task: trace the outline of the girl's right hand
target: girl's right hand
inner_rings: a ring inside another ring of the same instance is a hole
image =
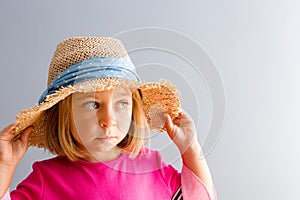
[[[14,172],[18,163],[24,155],[28,148],[28,143],[30,134],[33,128],[31,127],[26,128],[21,134],[19,138],[14,138],[15,128],[15,124],[11,124],[5,128],[1,131],[0,132],[0,198],[8,191]]]
[[[2,166],[11,167],[15,167],[24,155],[28,148],[28,143],[30,134],[33,128],[31,127],[26,128],[20,136],[19,138],[15,139],[14,138],[15,124],[13,123],[8,126],[1,131],[0,132],[0,165]]]

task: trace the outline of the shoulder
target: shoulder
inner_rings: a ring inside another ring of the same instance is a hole
[[[165,163],[160,152],[156,150],[146,149],[142,149],[144,150],[146,155],[143,161],[147,160],[147,155],[149,155],[149,161],[147,161],[152,163],[153,171],[155,171],[158,175],[154,177],[159,178],[161,178],[164,182],[165,186],[169,189],[171,194],[174,194],[179,187],[181,183],[181,173],[179,172],[170,164]],[[148,166],[152,164],[146,162]]]
[[[26,198],[33,199],[43,199],[44,192],[46,187],[48,188],[49,185],[57,185],[58,179],[57,173],[58,173],[62,174],[60,170],[59,170],[63,164],[65,159],[61,157],[56,157],[45,160],[34,162],[32,166],[32,171],[22,182],[18,184],[16,190],[12,191],[11,195],[12,199],[28,199]]]
[[[57,156],[47,159],[35,162],[43,165],[47,165],[51,164],[49,165],[56,163],[66,163],[70,160],[66,157],[64,156]]]
[[[152,166],[152,168],[157,170],[164,174],[179,175],[179,172],[171,165],[173,164],[166,163],[163,159],[162,155],[161,154],[158,150],[153,150],[146,148],[143,149],[144,153],[143,152],[141,156],[143,158],[138,158],[143,162],[147,164],[145,165]]]
[[[37,169],[41,170],[45,170],[49,169],[53,170],[54,169],[62,168],[62,167],[70,165],[70,161],[71,162],[67,157],[59,156],[57,156],[52,158],[40,161],[35,162],[33,165],[33,170],[37,170]]]
[[[34,174],[40,178],[38,179],[42,179],[45,184],[48,185],[60,183],[65,182],[65,178],[67,174],[72,177],[76,177],[78,174],[80,170],[77,166],[70,161],[67,157],[58,156],[56,157],[45,160],[35,162],[32,166],[33,172],[32,170],[32,174]]]

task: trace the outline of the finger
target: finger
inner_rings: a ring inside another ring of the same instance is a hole
[[[22,142],[22,143],[27,145],[29,140],[30,135],[33,129],[33,127],[31,126],[27,128],[26,128],[21,135],[21,138],[20,138]]]
[[[176,118],[178,117],[174,118],[172,122],[174,123],[172,124],[179,126],[181,122],[181,118]]]
[[[186,112],[182,110],[178,115],[178,119],[179,118],[181,123],[183,123],[180,125],[186,125],[192,123],[193,125],[193,121],[190,115]]]
[[[6,133],[12,132],[14,129],[16,125],[16,123],[13,123],[4,128],[1,132]]]
[[[10,141],[14,136],[15,130],[15,126],[16,124],[14,123],[12,124],[11,124],[4,128],[0,133],[0,140],[5,141]]]
[[[189,118],[189,114],[185,111],[181,109],[181,110],[178,115],[180,119],[181,118]]]
[[[182,115],[180,111],[177,116],[172,120],[174,125],[175,125],[179,126],[181,121],[182,116],[180,115]]]

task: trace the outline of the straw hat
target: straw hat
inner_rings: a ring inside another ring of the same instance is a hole
[[[33,125],[34,128],[29,139],[29,145],[43,148],[45,145],[46,132],[44,128],[45,111],[75,92],[88,92],[108,90],[120,85],[127,87],[133,90],[139,89],[142,99],[142,103],[147,120],[151,129],[156,129],[162,131],[161,112],[167,112],[173,119],[177,116],[181,105],[178,91],[170,82],[163,80],[156,82],[142,82],[135,71],[135,67],[132,63],[122,43],[117,39],[105,37],[76,37],[64,40],[58,44],[49,67],[47,88],[42,95],[39,101],[39,104],[27,109],[22,110],[16,117],[16,129],[15,138],[20,137],[20,133],[27,127]]]

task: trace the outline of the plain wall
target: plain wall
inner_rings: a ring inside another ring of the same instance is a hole
[[[263,0],[241,1],[236,0],[222,1],[101,1],[92,0],[84,1],[33,1],[10,0],[0,2],[0,52],[1,58],[0,89],[1,93],[0,116],[0,127],[3,128],[14,120],[17,113],[22,109],[36,104],[40,95],[46,87],[47,73],[49,63],[57,43],[63,39],[74,36],[111,36],[130,29],[146,27],[160,27],[178,31],[190,37],[202,46],[214,63],[223,81],[226,95],[226,116],[224,126],[214,148],[206,158],[212,173],[219,199],[229,200],[276,199],[300,199],[300,191],[297,186],[300,176],[299,137],[300,101],[299,57],[300,47],[300,2],[295,0]],[[195,99],[187,93],[177,84],[183,92],[183,107],[193,116],[199,117],[199,123],[203,130],[207,130],[212,111],[204,81],[199,79],[199,87],[204,89],[199,93],[201,101],[197,102],[199,109],[195,109]],[[11,189],[27,176],[34,161],[44,159],[53,156],[31,147],[15,172]],[[149,79],[158,80],[167,74],[157,72],[147,73],[143,69],[144,76],[149,75]],[[149,57],[136,53],[133,57],[138,62]],[[166,54],[153,53],[149,51],[150,56],[167,58]],[[158,141],[153,143],[163,149],[163,144]],[[181,163],[177,161],[173,163],[179,170]],[[174,68],[182,69],[182,65],[174,64]]]

